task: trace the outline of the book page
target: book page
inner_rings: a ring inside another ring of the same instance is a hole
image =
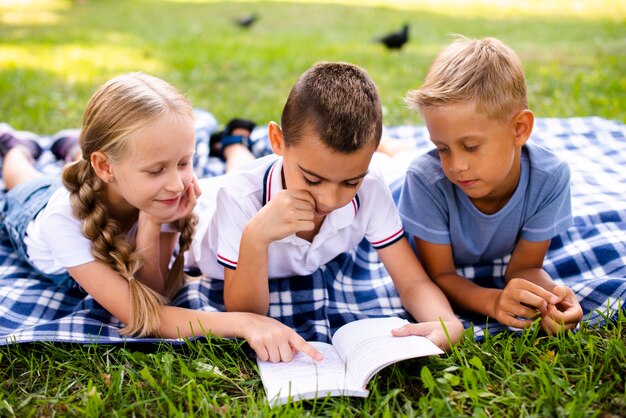
[[[301,399],[308,399],[318,397],[324,397],[329,394],[335,396],[339,395],[362,396],[367,396],[368,391],[361,387],[351,375],[347,373],[345,364],[341,359],[331,344],[316,342],[309,343],[324,355],[324,360],[317,362],[304,353],[297,353],[291,362],[274,363],[257,360],[259,371],[270,405],[277,405],[287,402],[291,395],[294,400]]]
[[[385,318],[371,318],[351,322],[341,327],[332,338],[334,347],[356,380],[364,387],[374,374],[383,368],[395,362],[407,359],[444,353],[441,349],[425,337],[418,336],[396,337],[391,334],[391,330],[405,325],[409,322],[400,318],[389,317]]]

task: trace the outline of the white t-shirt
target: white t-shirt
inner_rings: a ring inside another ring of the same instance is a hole
[[[24,241],[29,260],[40,270],[47,274],[58,274],[66,272],[67,267],[72,267],[84,264],[95,260],[91,252],[92,241],[85,237],[82,232],[83,221],[75,218],[70,205],[70,192],[64,187],[60,187],[53,193],[45,207],[27,227]],[[126,239],[130,242],[134,242],[137,234],[137,223],[135,222],[126,234]],[[161,232],[177,232],[168,224],[162,224]]]
[[[270,155],[254,161],[236,172],[227,175],[199,180],[202,192],[195,210],[200,218],[193,243],[186,255],[187,266],[199,268],[203,274],[213,278],[224,279],[224,267],[236,269],[242,233],[248,221],[274,196],[283,189],[282,176],[282,158],[275,155]],[[404,231],[395,205],[388,188],[382,180],[373,174],[367,174],[355,197],[349,204],[330,213],[323,222],[319,232],[311,243],[293,234],[270,244],[268,274],[270,278],[276,278],[309,275],[341,253],[351,250],[365,237],[375,248],[380,249],[402,238]]]
[[[70,195],[67,189],[60,187],[51,196],[46,206],[27,227],[24,239],[29,259],[38,269],[47,274],[57,274],[64,273],[67,267],[78,266],[96,260],[91,252],[92,242],[82,234],[82,222],[73,216],[70,204]]]

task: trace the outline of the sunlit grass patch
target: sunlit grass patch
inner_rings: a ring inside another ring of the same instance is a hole
[[[20,69],[24,71],[44,69],[53,76],[65,80],[69,83],[83,83],[87,84],[102,74],[129,71],[140,67],[143,71],[157,73],[163,71],[164,65],[156,59],[146,56],[140,49],[118,45],[107,44],[93,45],[83,45],[78,43],[49,46],[38,44],[0,45],[0,71]]]
[[[58,12],[70,8],[71,1],[55,0],[2,0],[0,3],[0,24],[5,25],[23,25],[54,24],[59,22],[59,17]]]
[[[516,2],[492,0],[351,0],[268,0],[269,2],[282,3],[325,4],[379,8],[385,8],[409,11],[427,11],[442,14],[456,16],[475,17],[488,15],[494,17],[526,17],[530,16],[575,17],[587,19],[609,18],[622,19],[626,11],[626,4],[619,0],[599,0],[595,1],[583,0],[529,0]],[[220,3],[220,0],[166,0],[178,3]],[[246,4],[252,7],[259,1],[243,0],[234,0],[231,2]]]

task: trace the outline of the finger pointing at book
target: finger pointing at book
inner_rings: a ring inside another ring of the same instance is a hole
[[[290,341],[291,346],[295,349],[296,352],[302,352],[306,354],[316,361],[320,361],[324,359],[323,355],[316,349],[297,334],[294,331],[294,335]]]
[[[278,362],[290,362],[296,352],[303,352],[309,356],[314,360],[319,361],[324,358],[318,351],[309,344],[292,329],[276,320],[269,317],[264,317],[259,315],[249,314],[247,326],[244,330],[242,337],[246,339],[251,347],[256,353],[258,358],[263,361]]]

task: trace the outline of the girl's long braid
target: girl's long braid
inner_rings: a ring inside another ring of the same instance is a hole
[[[136,279],[135,275],[142,266],[142,260],[137,251],[134,242],[129,242],[122,224],[108,211],[104,197],[107,187],[91,165],[93,153],[100,152],[111,162],[121,161],[129,155],[134,134],[163,117],[177,118],[189,122],[193,122],[193,109],[188,99],[167,82],[143,73],[129,73],[113,78],[101,86],[91,98],[83,116],[83,125],[79,142],[83,156],[82,160],[67,166],[63,173],[63,181],[70,194],[70,201],[74,216],[83,222],[83,233],[92,243],[92,253],[96,259],[107,264],[117,273],[128,281],[130,296],[130,316],[122,334],[141,336],[158,333],[161,317],[161,307],[181,286],[183,279],[183,253],[188,249],[196,222],[192,215],[175,223],[182,235],[179,240],[180,251],[166,280],[166,296],[161,295]]]
[[[92,241],[92,253],[95,258],[107,264],[129,282],[131,305],[131,313],[129,322],[121,334],[142,336],[152,334],[158,329],[160,317],[159,312],[159,305],[164,304],[165,298],[142,283],[135,279],[135,274],[141,267],[141,260],[133,246],[125,240],[125,235],[119,223],[109,216],[107,208],[98,195],[103,189],[103,181],[92,172],[89,162],[81,160],[67,166],[63,172],[63,181],[65,186],[70,192],[70,200],[74,215],[79,219],[83,220],[83,234]]]

